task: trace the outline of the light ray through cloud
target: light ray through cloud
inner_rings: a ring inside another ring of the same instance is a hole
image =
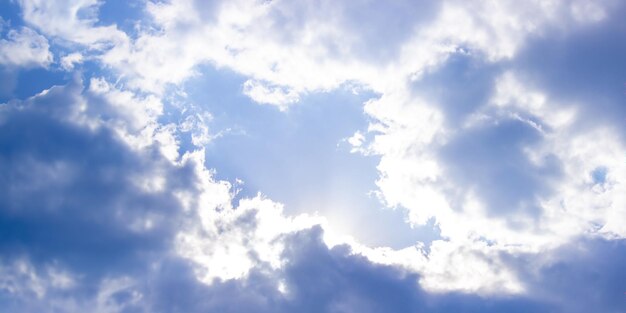
[[[0,3],[0,305],[11,312],[614,312],[626,311],[626,276],[621,268],[626,260],[626,42],[626,5],[620,1],[397,1],[392,3],[365,1],[219,1],[13,0]]]

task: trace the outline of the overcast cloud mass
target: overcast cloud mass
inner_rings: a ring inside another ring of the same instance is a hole
[[[0,5],[0,307],[3,312],[564,312],[626,312],[626,4],[618,0],[441,1],[123,0],[3,0]]]

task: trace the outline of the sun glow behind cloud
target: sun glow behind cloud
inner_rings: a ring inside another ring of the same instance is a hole
[[[557,284],[576,281],[574,271],[594,262],[588,253],[624,260],[626,172],[623,83],[626,79],[623,57],[626,46],[615,41],[614,34],[624,35],[623,4],[616,1],[435,1],[380,3],[353,1],[163,1],[129,2],[125,9],[139,13],[106,17],[99,12],[111,12],[110,2],[67,0],[59,2],[21,0],[11,4],[20,14],[2,14],[0,53],[1,74],[17,83],[6,94],[30,84],[19,80],[20,73],[35,69],[66,74],[65,83],[0,105],[1,172],[0,223],[5,227],[0,264],[0,301],[19,313],[49,307],[66,312],[94,308],[101,312],[234,310],[340,312],[382,311],[485,311],[485,303],[493,301],[492,310],[562,311],[617,310],[619,300],[603,294],[580,306],[567,304]],[[623,282],[593,281],[577,290],[623,288]],[[610,262],[596,275],[620,277]],[[188,294],[169,293],[173,282],[190,290]],[[384,285],[393,292],[371,293]],[[570,74],[586,74],[590,82]]]

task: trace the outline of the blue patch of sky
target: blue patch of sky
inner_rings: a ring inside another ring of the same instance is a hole
[[[376,95],[370,93],[354,94],[347,88],[340,88],[334,91],[307,95],[285,112],[281,112],[273,106],[256,104],[242,94],[242,85],[246,78],[225,70],[217,70],[209,66],[204,66],[200,69],[203,75],[186,83],[185,88],[190,100],[211,113],[214,119],[208,124],[214,134],[223,130],[225,136],[215,139],[206,149],[207,166],[216,169],[217,178],[233,181],[237,178],[244,180],[240,196],[252,196],[260,192],[272,199],[285,204],[285,211],[290,214],[318,212],[329,219],[331,225],[367,244],[403,247],[422,241],[428,243],[440,237],[432,224],[412,229],[405,221],[405,213],[401,210],[386,209],[370,192],[376,189],[375,182],[378,176],[376,168],[379,158],[351,153],[345,139],[358,130],[367,129],[367,119],[363,112],[363,102]]]
[[[10,25],[2,25],[6,27],[11,26],[12,28],[20,26],[25,26],[21,18],[21,10],[18,4],[13,1],[0,1],[0,18],[1,16],[4,22]]]
[[[52,68],[47,69],[39,67],[33,68],[20,68],[0,66],[0,78],[2,82],[0,89],[0,103],[4,103],[12,99],[24,99],[34,95],[57,84],[63,84],[66,80],[66,73]],[[0,38],[6,39],[9,31],[13,29],[19,29],[22,27],[27,26],[22,19],[20,6],[15,1],[4,1],[0,3],[0,16],[2,19],[2,27],[0,30]],[[50,51],[55,52],[52,46]]]
[[[145,4],[145,0],[109,0],[99,5],[98,16],[98,21],[96,25],[105,26],[115,24],[119,29],[132,36],[136,34],[136,30],[135,26],[138,21],[142,21],[146,17],[146,13],[144,9]]]
[[[606,180],[606,177],[608,173],[608,171],[606,167],[596,167],[591,173],[591,174],[594,184],[604,184]]]
[[[37,68],[18,70],[7,70],[0,67],[0,71],[4,72],[0,77],[4,76],[3,79],[12,80],[11,83],[13,88],[9,88],[0,92],[0,103],[4,103],[12,99],[25,99],[34,95],[55,85],[61,85],[67,83],[68,73],[57,70],[50,70],[42,68]]]

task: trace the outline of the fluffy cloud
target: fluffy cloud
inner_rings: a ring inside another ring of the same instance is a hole
[[[521,297],[492,299],[488,305],[482,297],[466,294],[431,294],[421,288],[436,289],[437,280],[452,279],[451,284],[484,283],[485,277],[507,284],[515,282],[502,271],[497,277],[489,276],[498,258],[488,248],[481,256],[475,246],[453,247],[441,242],[430,247],[430,274],[423,279],[405,268],[392,265],[377,265],[359,254],[383,254],[376,263],[391,260],[404,260],[412,267],[418,251],[360,251],[343,244],[329,249],[319,227],[308,228],[317,220],[303,216],[290,219],[282,215],[280,205],[262,197],[244,199],[234,208],[229,184],[214,180],[201,161],[202,154],[191,153],[173,160],[169,158],[156,140],[148,145],[137,145],[125,138],[149,126],[152,121],[133,118],[132,110],[143,108],[151,112],[153,105],[145,98],[116,89],[97,78],[84,88],[79,80],[66,86],[55,87],[25,101],[2,105],[1,139],[2,145],[2,198],[0,218],[2,224],[0,298],[4,306],[15,312],[30,312],[51,309],[61,312],[88,310],[98,312],[169,312],[179,310],[194,312],[212,310],[278,312],[347,312],[359,307],[368,312],[427,309],[435,312],[461,309],[472,312],[512,310],[565,310],[583,312],[590,307],[572,307],[567,300],[568,294],[585,292],[584,284],[568,284],[567,277],[591,274],[606,291],[618,289],[622,280],[598,274],[597,267],[617,267],[624,262],[622,243],[586,242],[546,256],[539,267],[534,254],[499,256],[522,276],[524,285],[542,287]],[[474,270],[450,273],[450,254],[454,254]],[[620,304],[600,293],[593,303],[609,309]],[[587,267],[589,255],[605,255],[604,261],[596,267]],[[487,258],[492,264],[486,272],[479,270]],[[580,249],[595,249],[581,259]],[[475,290],[475,286],[459,285],[459,289]],[[534,261],[513,261],[508,258],[529,258]],[[467,249],[475,259],[468,259]],[[566,284],[568,292],[561,291]]]
[[[67,49],[80,48],[60,61],[67,71],[84,58],[95,60],[121,78],[114,84],[103,78],[92,78],[85,87],[79,78],[66,86],[56,86],[33,97],[0,105],[0,224],[2,231],[0,270],[0,300],[16,311],[37,311],[48,307],[60,311],[289,311],[334,312],[367,311],[561,311],[618,310],[617,298],[595,293],[588,305],[571,304],[562,288],[570,288],[575,295],[587,294],[587,285],[571,277],[590,277],[602,291],[623,293],[623,282],[590,265],[614,270],[624,259],[626,204],[623,122],[611,112],[623,113],[622,99],[601,85],[623,84],[623,76],[602,63],[588,68],[571,60],[553,73],[541,71],[543,57],[558,65],[550,49],[594,51],[594,29],[604,31],[619,23],[622,6],[611,1],[600,4],[588,1],[468,2],[398,3],[389,11],[367,2],[265,2],[249,1],[211,2],[193,1],[147,2],[145,9],[151,20],[140,23],[133,35],[97,23],[98,1],[69,1],[64,5],[22,0],[23,20]],[[374,248],[334,237],[321,217],[283,215],[281,205],[260,195],[239,200],[230,183],[215,179],[201,151],[186,151],[179,143],[182,134],[190,133],[195,147],[209,143],[214,136],[208,129],[209,114],[190,115],[178,121],[164,122],[171,90],[198,74],[200,64],[229,68],[247,78],[241,91],[255,101],[288,110],[302,95],[330,90],[346,84],[368,89],[378,95],[363,105],[371,124],[348,140],[357,152],[380,157],[377,195],[385,205],[405,211],[410,225],[436,224],[443,239],[402,249]],[[47,65],[52,61],[47,39],[28,28],[10,31],[0,45],[3,63],[22,66]],[[563,79],[559,74],[571,70],[603,81],[584,89],[584,78]],[[553,46],[541,41],[560,38]],[[592,255],[608,257],[604,263]],[[624,45],[612,47],[624,53]]]
[[[64,70],[69,71],[73,70],[76,64],[80,64],[83,60],[83,55],[79,53],[75,52],[67,55],[61,58],[61,66]]]
[[[612,96],[605,100],[605,112],[591,111],[596,102],[591,96],[571,97],[567,93],[579,93],[575,88],[549,89],[554,86],[536,83],[545,79],[542,71],[537,70],[530,74],[517,64],[518,58],[507,54],[511,61],[495,62],[490,58],[488,63],[472,55],[455,55],[439,68],[411,82],[412,95],[396,98],[385,96],[366,104],[366,112],[377,121],[369,127],[373,134],[369,152],[382,156],[378,169],[382,173],[378,183],[381,197],[388,205],[405,209],[412,224],[424,224],[433,218],[445,240],[433,244],[429,257],[449,265],[441,270],[437,266],[420,268],[423,283],[436,289],[493,290],[516,292],[524,289],[523,284],[510,270],[510,266],[496,255],[500,253],[544,253],[582,236],[624,238],[623,230],[612,219],[623,217],[624,169],[623,155],[626,148],[620,133],[621,125],[605,116],[606,112],[618,112],[620,99]],[[481,279],[462,279],[467,267],[467,260],[479,255],[476,272],[486,270]],[[587,45],[576,40],[577,33],[568,33],[561,49],[567,49],[572,42],[577,42],[579,49],[590,49]],[[619,17],[609,15],[596,32],[613,27]],[[586,77],[602,77],[601,66],[596,69],[586,67]],[[525,48],[519,58],[520,64],[525,62],[527,52],[537,48],[530,46]],[[505,280],[506,284],[488,277],[502,277],[502,272],[513,275]],[[618,87],[620,78],[611,76],[610,83]],[[438,249],[443,246],[458,245],[463,248]],[[448,88],[440,90],[442,82],[447,82]],[[510,63],[518,72],[507,70]],[[483,280],[476,285],[465,285]],[[561,30],[553,30],[562,36]]]
[[[7,32],[5,39],[0,39],[0,64],[11,67],[47,67],[53,60],[52,54],[49,50],[48,40],[31,29],[26,27],[23,27],[18,30],[12,29]]]
[[[183,294],[174,299],[175,303],[163,303],[152,295],[166,293],[170,280],[177,280],[178,275],[188,273],[182,282],[204,292],[234,292],[228,285],[244,288],[259,275],[269,289],[257,294],[250,290],[252,297],[282,297],[279,288],[283,279],[275,278],[285,265],[285,245],[290,235],[324,221],[304,215],[291,218],[283,216],[281,205],[262,197],[244,198],[234,207],[235,193],[228,182],[214,180],[212,171],[205,167],[203,150],[190,151],[178,156],[178,125],[162,125],[157,122],[163,105],[152,96],[141,96],[115,87],[101,78],[93,78],[85,88],[81,79],[76,78],[66,86],[56,86],[24,101],[16,101],[0,106],[1,179],[0,224],[2,231],[0,269],[0,301],[16,312],[28,312],[51,308],[63,312],[90,310],[98,312],[169,311],[167,307],[188,301]],[[199,303],[198,307],[220,307],[232,305],[229,301]],[[162,273],[163,268],[174,267],[178,273]],[[153,281],[167,280],[161,285],[147,284]],[[216,291],[207,288],[217,283]],[[222,281],[238,280],[229,284]]]
[[[47,35],[55,37],[60,39],[85,45],[91,48],[99,49],[112,44],[122,44],[127,40],[127,36],[122,32],[117,30],[116,26],[97,26],[98,18],[97,19],[98,6],[102,3],[96,0],[70,0],[52,3],[47,1],[37,0],[19,0],[18,2],[21,7],[24,21],[34,26]]]
[[[298,94],[332,89],[346,82],[359,82],[378,92],[389,92],[401,85],[410,77],[419,77],[431,67],[441,63],[451,54],[460,51],[471,51],[493,61],[512,58],[529,35],[540,35],[545,27],[582,23],[578,7],[591,6],[600,20],[606,8],[586,2],[575,1],[571,3],[534,1],[520,5],[516,2],[481,2],[471,5],[460,1],[431,2],[425,1],[417,5],[401,2],[383,10],[366,2],[322,2],[314,6],[306,3],[239,1],[207,5],[197,1],[148,2],[147,9],[155,23],[138,35],[130,46],[122,45],[113,49],[103,56],[103,61],[128,76],[135,86],[153,91],[161,90],[164,84],[177,84],[196,74],[195,65],[208,62],[220,67],[228,67],[251,78],[246,89],[253,99],[283,107],[296,101]],[[383,17],[384,12],[394,12],[394,17]],[[364,26],[361,19],[369,21]]]

